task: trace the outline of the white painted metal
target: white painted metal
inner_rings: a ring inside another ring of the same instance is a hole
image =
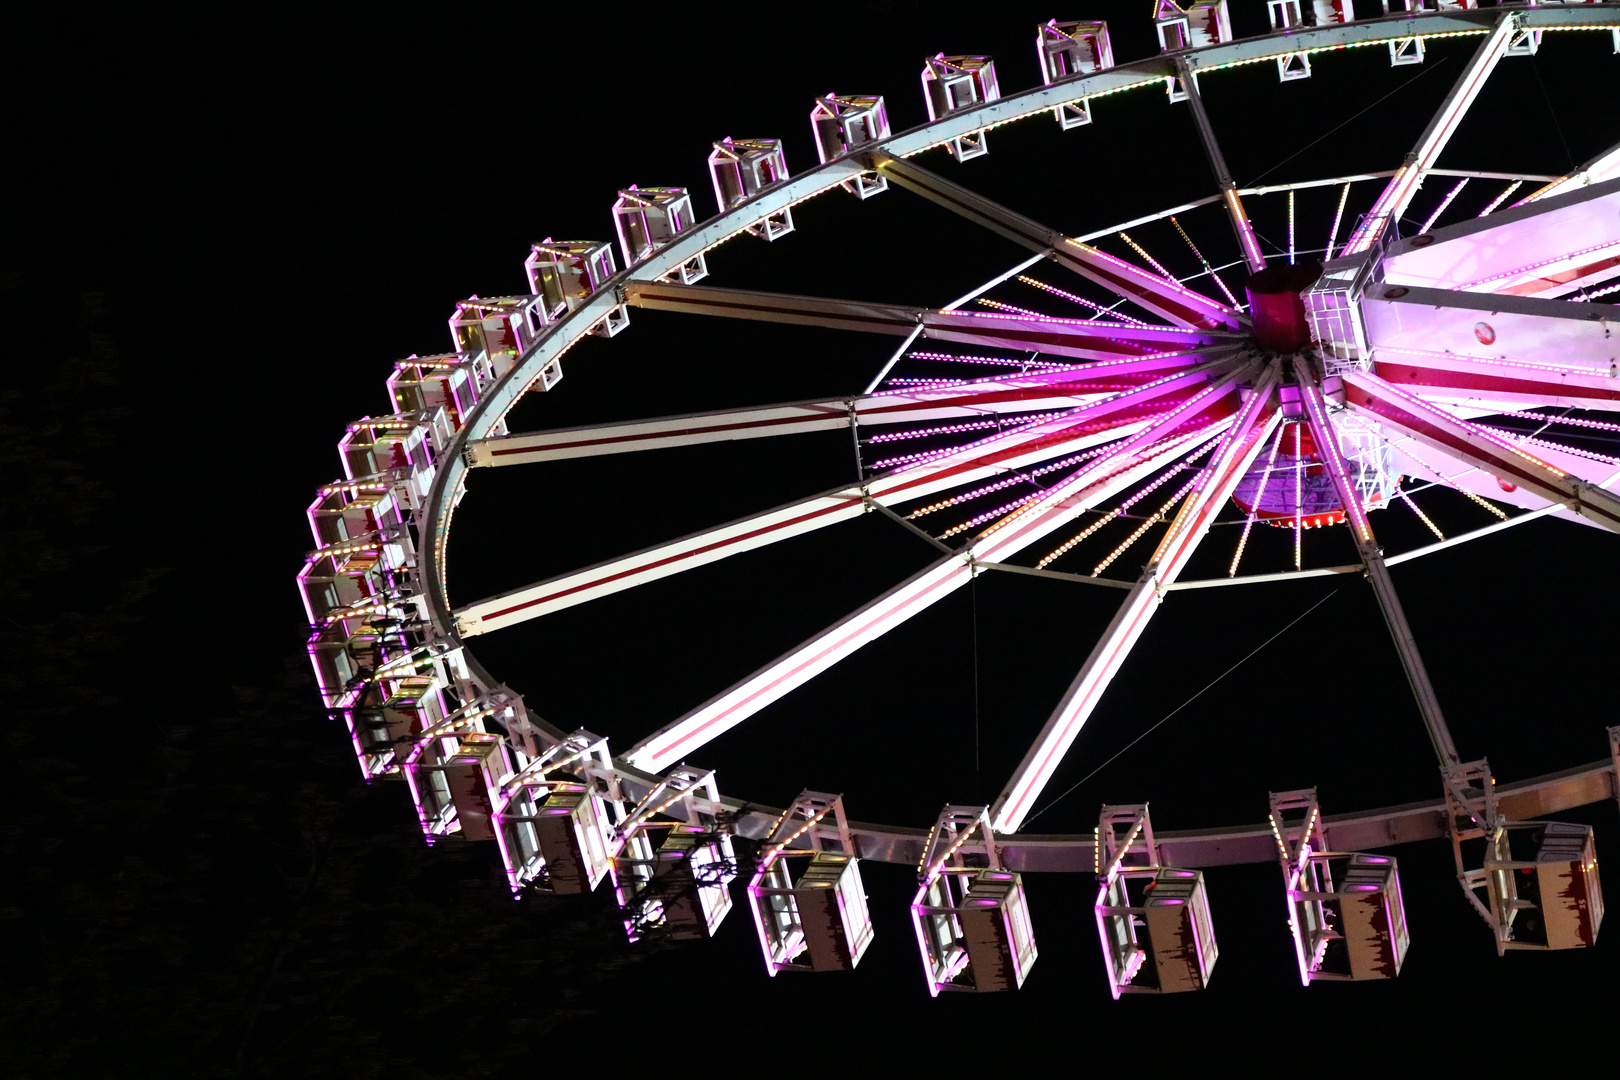
[[[951,386],[929,387],[826,400],[800,402],[502,436],[470,445],[466,453],[472,466],[499,466],[838,429],[851,425],[880,426],[951,418],[996,416],[1071,407],[1117,391],[1091,385],[1132,373],[1178,371],[1184,367],[1189,353],[1099,363],[1056,372],[1043,371],[1010,378],[989,378]]]
[[[1566,503],[1573,511],[1613,531],[1620,531],[1620,498],[1599,486],[1562,472],[1499,436],[1494,436],[1369,373],[1348,373],[1343,377],[1346,389],[1345,403],[1353,410],[1495,476],[1525,488],[1548,501]]]
[[[1570,174],[1554,179],[1524,199],[1525,203],[1564,193],[1579,187],[1604,181],[1620,176],[1620,144],[1604,151]],[[1617,45],[1620,45],[1620,30],[1616,30]]]
[[[1387,285],[1463,290],[1480,293],[1552,297],[1566,294],[1620,272],[1620,181],[1619,177],[1447,227],[1391,245],[1383,263]]]
[[[1399,169],[1347,243],[1342,254],[1351,255],[1368,250],[1402,214],[1485,84],[1490,74],[1507,50],[1518,24],[1515,13],[1503,11],[1494,15],[1494,25]]]
[[[656,771],[690,753],[969,581],[975,562],[1001,562],[1073,519],[1087,508],[1129,487],[1171,460],[1220,421],[1163,439],[1235,389],[1231,379],[1208,389],[1147,426],[1116,449],[1043,493],[1039,499],[986,531],[961,552],[947,555],[837,624],[633,747],[625,757],[634,765]]]
[[[1184,56],[1178,56],[1176,62],[1184,92],[1205,154],[1226,207],[1230,222],[1250,271],[1258,272],[1266,268],[1266,263],[1252,225],[1220,148],[1204,106],[1201,93]]]
[[[1549,299],[1401,286],[1371,286],[1363,297],[1359,310],[1375,360],[1397,367],[1410,362],[1440,371],[1465,369],[1486,396],[1492,389],[1510,392],[1513,382],[1525,387],[1518,394],[1567,394],[1591,408],[1614,408],[1615,391],[1620,390],[1620,342],[1612,337],[1613,328],[1620,325],[1620,306],[1592,303],[1576,304]],[[1471,383],[1460,381],[1454,384],[1466,388]],[[1493,378],[1505,385],[1492,386]]]
[[[1317,377],[1306,358],[1296,357],[1293,364],[1304,409],[1304,417],[1319,455],[1348,517],[1347,525],[1392,638],[1441,766],[1456,764],[1459,758],[1436,695],[1372,530],[1360,493],[1340,450],[1339,438],[1328,419],[1326,403],[1317,385]]]
[[[1265,438],[1281,416],[1274,395],[1281,373],[1273,366],[1260,380],[1204,472],[1203,484],[1184,504],[1154,556],[992,807],[992,820],[997,833],[1015,833],[1026,818],[1109,683],[1123,663],[1162,599],[1162,584],[1172,584],[1207,531],[1215,513],[1262,448]]]
[[[917,500],[937,492],[992,476],[1011,473],[1042,460],[1090,447],[1127,434],[1130,447],[1136,430],[1157,431],[1163,421],[1142,422],[1137,414],[1155,403],[1196,392],[1223,365],[1218,361],[1079,408],[1059,417],[1023,427],[858,484],[819,494],[772,510],[471,604],[456,613],[458,631],[463,637],[488,632],[859,516],[872,504],[894,504]]]
[[[991,312],[962,312],[735,289],[658,282],[629,284],[624,293],[629,306],[742,319],[896,335],[914,335],[919,324],[925,338],[1016,350],[1036,348],[1053,355],[1086,359],[1108,359],[1219,344],[1240,344],[1243,339],[1229,330],[1184,326],[1162,326],[1104,320],[1032,317]],[[1153,277],[1097,251],[1098,258],[1115,262],[1139,276]],[[1175,283],[1153,278],[1174,289]]]

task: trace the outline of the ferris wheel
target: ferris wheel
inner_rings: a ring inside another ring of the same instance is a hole
[[[1620,54],[1620,3],[1475,6],[1471,0],[1413,0],[1361,21],[1342,0],[1268,0],[1271,34],[1235,40],[1224,0],[1156,3],[1157,56],[1116,64],[1106,22],[1052,20],[1036,29],[1042,86],[1003,95],[991,57],[933,55],[920,72],[930,123],[895,135],[881,96],[829,92],[809,113],[820,164],[792,175],[778,139],[722,139],[707,159],[720,212],[700,222],[687,189],[630,186],[612,207],[617,242],[542,240],[527,259],[528,294],[460,301],[450,321],[454,351],[399,360],[387,381],[393,413],[352,423],[339,445],[345,478],[321,488],[308,513],[316,545],[298,578],[312,627],[309,649],[326,707],[346,722],[364,778],[408,784],[426,837],[493,841],[514,890],[614,891],[628,935],[710,936],[745,894],[768,972],[851,970],[874,942],[860,861],[914,864],[919,876],[911,914],[928,991],[1016,989],[1038,956],[1023,873],[1094,874],[1094,916],[1112,994],[1202,989],[1219,955],[1202,869],[1240,862],[1280,862],[1301,981],[1395,977],[1409,942],[1390,845],[1449,838],[1463,891],[1502,950],[1591,946],[1604,913],[1591,829],[1545,816],[1620,795],[1620,727],[1608,728],[1609,759],[1498,787],[1486,762],[1460,757],[1388,569],[1549,515],[1620,533],[1620,307],[1602,301],[1620,291],[1620,146],[1561,176],[1440,169],[1436,162],[1496,67],[1536,53],[1548,35],[1605,35]],[[1324,817],[1313,789],[1271,793],[1269,821],[1226,829],[1155,833],[1146,803],[1103,807],[1093,837],[1049,837],[1022,831],[1072,744],[1150,623],[1174,592],[1356,574],[1372,586],[1442,773],[1433,802]],[[946,806],[933,824],[865,825],[846,816],[844,795],[812,790],[773,810],[722,795],[714,772],[690,764],[706,746],[986,572],[1115,590],[1120,606],[994,802]],[[472,657],[471,639],[870,514],[932,547],[932,563],[627,749],[590,730],[560,731]],[[471,471],[847,429],[854,449],[853,475],[842,485],[475,602],[451,604],[444,569],[451,524]],[[898,345],[860,393],[524,433],[508,431],[507,416],[524,395],[560,390],[565,353],[586,337],[626,332],[634,308],[888,336]],[[1274,65],[1280,81],[1326,76],[1343,49],[1377,47],[1396,65],[1425,63],[1427,43],[1460,36],[1472,49],[1416,144],[1392,169],[1258,188],[1235,184],[1206,112],[1202,87],[1239,65]],[[1026,248],[1030,256],[938,309],[714,285],[705,256],[723,242],[792,241],[795,206],[822,195],[872,200],[894,187]],[[1162,94],[1194,121],[1215,186],[1208,196],[1074,238],[957,181],[953,165],[989,155],[995,129],[1018,121],[1084,128],[1118,94]],[[1402,513],[1422,522],[1432,541],[1392,551],[1380,523]],[[1344,529],[1357,559],[1323,566],[1306,534]],[[1456,499],[1478,522],[1448,535],[1422,504]]]

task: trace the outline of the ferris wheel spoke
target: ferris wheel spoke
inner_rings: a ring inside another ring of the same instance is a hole
[[[1203,149],[1218,186],[1241,251],[1250,271],[1256,273],[1266,268],[1266,262],[1236,185],[1230,174],[1203,103],[1196,77],[1190,68],[1184,55],[1177,55],[1175,62]]]
[[[1328,420],[1326,403],[1307,361],[1296,356],[1294,363],[1307,425],[1345,514],[1348,526],[1418,706],[1422,718],[1442,767],[1458,762],[1457,750],[1376,540],[1360,494],[1341,451],[1337,434]]]
[[[1113,497],[1170,461],[1218,420],[1198,420],[1203,411],[1235,392],[1230,380],[1130,438],[1122,448],[1091,464],[983,535],[965,550],[945,556],[849,616],[636,745],[625,756],[636,767],[659,771],[678,761],[970,581],[976,564],[1003,561],[1098,503]]]
[[[911,160],[875,153],[872,161],[880,173],[898,185],[1034,251],[1049,250],[1058,264],[1179,326],[1196,329],[1237,331],[1246,326],[1246,319],[1234,309],[1171,280],[1101,252],[926,169]]]
[[[1280,372],[1274,362],[1261,378],[1198,479],[1140,579],[1135,584],[999,796],[991,811],[996,832],[1017,832],[1116,673],[1122,666],[1161,602],[1163,589],[1179,575],[1206,534],[1215,514],[1262,449],[1269,434],[1282,418],[1276,393]]]
[[[838,488],[708,530],[481,600],[456,611],[456,624],[463,637],[490,632],[860,516],[872,501],[892,506],[997,475],[1006,475],[1048,458],[1096,446],[1143,429],[1157,431],[1164,425],[1159,414],[1205,392],[1211,379],[1229,371],[1230,365],[1215,361],[1067,412],[1062,416],[1029,424],[955,449],[938,452],[857,485]]]
[[[1423,388],[1419,393],[1479,400],[1482,405],[1500,402],[1510,408],[1537,404],[1620,410],[1620,371],[1609,325],[1620,320],[1620,306],[1415,287],[1383,285],[1370,289],[1361,304],[1368,343],[1381,376],[1387,371],[1391,380]]]
[[[1512,41],[1516,24],[1515,13],[1503,11],[1434,115],[1402,165],[1388,182],[1371,209],[1352,233],[1340,255],[1347,256],[1367,251],[1405,211],[1425,177],[1431,170]]]
[[[1385,261],[1385,285],[1468,291],[1475,294],[1550,297],[1566,295],[1620,274],[1620,180],[1619,176],[1482,218],[1474,218],[1391,246]]]
[[[920,324],[922,337],[998,348],[1033,349],[1052,354],[1099,361],[1242,342],[1241,336],[1225,330],[1155,326],[1100,320],[1023,317],[993,313],[971,313],[675,283],[632,281],[625,286],[625,302],[634,307],[906,336],[915,334]]]
[[[965,417],[991,417],[1075,406],[1192,367],[1221,354],[1221,350],[1198,350],[1077,366],[1059,371],[1045,371],[841,398],[795,402],[500,436],[468,444],[469,465],[493,467],[838,429],[852,425],[879,426]]]
[[[1547,366],[1500,360],[1478,360],[1449,353],[1443,354],[1392,349],[1383,351],[1372,370],[1391,384],[1408,388],[1413,393],[1430,400],[1456,406],[1494,411],[1556,406],[1598,411],[1620,411],[1620,381],[1606,376],[1569,370],[1545,370]]]
[[[1526,197],[1521,203],[1529,203],[1577,189],[1585,185],[1594,184],[1620,176],[1620,143],[1602,152],[1571,173],[1553,180]]]
[[[1468,463],[1503,482],[1511,483],[1553,503],[1560,503],[1598,525],[1620,532],[1620,499],[1602,487],[1556,467],[1518,447],[1508,439],[1466,421],[1425,400],[1370,373],[1354,372],[1343,375],[1347,407],[1450,457]]]

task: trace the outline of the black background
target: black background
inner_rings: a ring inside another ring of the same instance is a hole
[[[310,541],[301,508],[339,469],[332,447],[347,420],[388,409],[382,383],[392,359],[444,350],[453,300],[518,292],[531,240],[610,237],[613,193],[629,183],[688,186],[701,214],[713,205],[703,158],[718,137],[783,137],[790,168],[812,163],[809,102],[826,91],[884,93],[896,131],[925,120],[916,70],[935,51],[993,54],[1006,93],[1036,84],[1033,27],[1048,17],[1108,17],[1121,62],[1153,51],[1146,1],[1063,13],[1036,6],[463,11],[62,18],[19,36],[7,78],[8,193],[0,258],[4,322],[4,685],[14,797],[4,820],[5,1035],[17,1074],[95,1073],[151,1061],[185,1074],[491,1075],[516,1068],[773,1067],[898,1059],[920,1067],[986,1052],[1018,1067],[1052,1044],[1102,1065],[1116,1048],[1240,1060],[1296,1052],[1308,1038],[1389,1053],[1536,1042],[1612,998],[1614,935],[1590,953],[1494,956],[1488,934],[1459,896],[1443,844],[1400,850],[1414,948],[1393,984],[1297,987],[1274,867],[1217,869],[1209,874],[1223,957],[1206,994],[1108,1002],[1092,933],[1088,878],[1029,880],[1040,959],[1021,994],[926,998],[905,913],[907,870],[867,867],[879,939],[855,976],[766,979],[744,908],[701,946],[625,946],[608,897],[506,899],[493,848],[420,842],[403,787],[359,785],[345,736],[316,707],[293,576]],[[1434,763],[1373,601],[1360,581],[1316,581],[1176,596],[1150,629],[1048,790],[1059,794],[1326,595],[1326,603],[1042,817],[1041,831],[1089,831],[1097,803],[1150,800],[1163,830],[1258,820],[1267,791],[1317,784],[1328,812],[1436,796]],[[926,826],[941,803],[990,800],[1111,612],[1114,593],[992,574],[702,752],[727,792],[778,805],[805,786],[846,791],[854,816]],[[873,517],[475,642],[481,659],[559,727],[590,726],[624,747],[928,561],[928,548]],[[1613,539],[1595,530],[1549,520],[1394,571],[1460,746],[1510,780],[1601,757],[1612,706]],[[852,466],[843,435],[476,475],[457,520],[448,578],[457,604],[845,480]],[[628,332],[572,351],[558,392],[524,402],[515,430],[860,390],[893,343],[634,312]],[[1204,93],[1236,179],[1283,181],[1395,166],[1475,45],[1434,42],[1425,66],[1391,69],[1382,47],[1317,58],[1314,79],[1279,86],[1269,64],[1206,79]],[[1094,126],[1067,134],[1039,119],[991,133],[991,157],[958,167],[935,152],[924,163],[1073,234],[1209,192],[1187,111],[1145,91],[1102,100]],[[742,238],[710,254],[713,283],[940,305],[1021,258],[1019,251],[896,190],[865,205],[836,193],[796,209],[798,232],[773,246]],[[1501,65],[1441,164],[1560,173],[1620,139],[1620,65],[1606,36],[1568,36]],[[1598,826],[1600,851],[1615,851],[1612,807],[1565,814]],[[1237,33],[1264,31],[1264,5],[1234,0]],[[1483,524],[1436,499],[1444,526]]]

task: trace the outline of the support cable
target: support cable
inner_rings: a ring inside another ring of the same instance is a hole
[[[1340,591],[1335,588],[1223,672],[1101,764],[1042,808],[1029,816],[1023,823],[1025,827],[1083,785],[1106,767],[1256,655]]]

